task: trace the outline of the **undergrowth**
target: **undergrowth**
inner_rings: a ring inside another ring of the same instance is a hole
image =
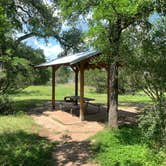
[[[132,127],[126,126],[124,126],[119,129],[115,130],[105,130],[95,135],[92,139],[93,140],[92,149],[95,155],[93,157],[95,160],[103,166],[164,166],[166,163],[166,154],[164,150],[155,151],[142,141],[141,135],[139,130],[136,125]]]

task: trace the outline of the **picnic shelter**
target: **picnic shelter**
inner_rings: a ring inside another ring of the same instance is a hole
[[[107,73],[107,109],[109,108],[109,104],[110,84],[110,71],[109,64],[108,62],[99,60],[100,59],[102,55],[101,52],[92,50],[93,51],[89,51],[73,54],[74,55],[69,55],[62,57],[56,59],[49,62],[46,62],[35,66],[36,68],[47,67],[51,67],[52,69],[52,108],[55,109],[55,105],[56,101],[55,102],[56,96],[55,98],[56,85],[56,81],[55,74],[57,70],[60,66],[69,66],[74,71],[75,75],[75,96],[71,96],[70,100],[71,99],[75,99],[76,103],[79,99],[80,104],[79,113],[80,119],[81,121],[85,119],[85,115],[84,117],[85,112],[84,103],[89,98],[85,98],[84,93],[84,74],[85,70],[96,69],[96,68],[101,69],[105,69]],[[80,92],[78,95],[78,83],[80,83]],[[80,77],[79,75],[80,73]]]

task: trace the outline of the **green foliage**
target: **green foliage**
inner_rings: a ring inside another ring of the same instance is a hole
[[[54,8],[45,4],[44,2],[39,0],[37,3],[33,3],[35,2],[31,0],[28,1],[24,0],[17,0],[19,1],[13,0],[1,0],[0,2],[0,6],[1,6],[6,10],[4,11],[6,16],[12,24],[12,26],[13,30],[16,30],[25,34],[30,34],[30,36],[23,35],[25,39],[26,38],[32,36],[46,37],[54,34],[55,36],[59,32],[60,24],[58,16],[53,16]],[[23,39],[24,38],[20,38],[16,41],[20,42],[19,41]],[[12,32],[15,33],[14,31]]]
[[[102,70],[95,69],[95,70],[86,71],[85,74],[85,84],[89,86],[91,86],[95,88],[95,92],[98,93],[106,93],[106,82],[107,84],[106,77],[106,71],[102,71]]]
[[[146,31],[140,27],[140,29],[136,29],[136,32],[131,33],[128,37],[128,43],[130,43],[128,50],[124,52],[126,56],[126,63],[128,63],[128,67],[133,75],[133,82],[135,82],[135,84],[139,89],[143,89],[152,99],[155,103],[162,102],[160,101],[164,98],[164,94],[166,87],[165,81],[166,76],[165,72],[166,68],[166,63],[165,65],[166,60],[164,54],[165,56],[165,40],[164,38],[165,34],[165,30],[166,20],[164,17],[155,24],[154,25],[153,24],[151,29]]]
[[[85,84],[88,86],[94,87],[96,93],[106,93],[107,89],[107,74],[106,70],[102,70],[97,69],[93,70],[87,71],[85,73]],[[119,70],[119,79],[118,84],[119,84],[118,88],[119,94],[133,94],[133,96],[136,92],[136,91],[140,90],[137,86],[134,80],[133,82],[133,80],[136,76],[129,70],[124,67]]]
[[[152,166],[164,165],[164,162],[166,155],[163,150],[157,153],[155,153],[145,144],[141,143],[141,137],[140,132],[136,126],[132,126],[134,127],[121,127],[120,129],[111,131],[107,130],[100,132],[92,138],[93,143],[92,146],[93,151],[96,153],[94,157],[96,161],[102,165],[103,166],[117,166],[115,165],[122,166],[145,166],[143,165]]]
[[[51,154],[53,147],[54,144],[53,143],[49,143],[48,140],[44,139],[45,138],[40,137],[36,134],[29,134],[25,132],[21,131],[14,133],[7,132],[7,133],[0,134],[0,149],[1,147],[0,156],[0,164],[3,165],[28,165],[26,166],[39,165],[44,166],[48,165],[52,165],[53,163],[51,160]]]
[[[68,54],[72,53],[76,53],[84,51],[86,49],[85,44],[83,38],[83,34],[82,30],[79,29],[75,27],[70,26],[71,24],[72,23],[68,23],[69,30],[65,31],[62,31],[60,43],[64,51],[61,56],[66,56]]]
[[[81,15],[90,16],[86,19],[89,24],[89,28],[88,32],[86,36],[88,38],[88,42],[90,43],[96,48],[102,51],[108,55],[108,56],[113,55],[114,57],[114,52],[117,51],[120,44],[120,39],[122,30],[124,31],[129,26],[133,24],[137,21],[143,19],[141,18],[146,18],[150,15],[148,14],[153,11],[152,1],[148,0],[142,0],[135,2],[136,1],[125,0],[113,1],[115,0],[93,1],[83,1],[79,2],[75,0],[65,1],[66,0],[61,0],[60,3],[63,13],[64,17],[68,19],[79,20],[79,16]]]
[[[33,74],[32,69],[30,66],[29,61],[23,58],[13,57],[12,59],[11,56],[3,56],[5,57],[0,57],[1,63],[3,64],[2,73],[4,73],[4,77],[1,78],[0,92],[3,93],[11,92],[17,90],[21,89],[19,88],[24,88],[30,84],[32,82],[33,78]]]
[[[70,75],[71,71],[68,67],[64,66],[62,66],[57,70],[56,75],[57,80],[56,78],[57,83],[61,84],[68,83],[69,79],[70,79]]]
[[[142,133],[143,136],[144,134],[145,141],[146,141],[153,144],[150,145],[153,146],[158,149],[159,148],[163,146],[166,146],[166,110],[165,106],[163,106],[157,105],[153,107],[148,109],[148,108],[144,110],[144,112],[140,115],[139,120],[139,128],[141,129]]]
[[[18,0],[20,1],[12,0],[0,0],[0,21],[1,25],[0,30],[0,73],[2,73],[2,77],[0,79],[0,93],[7,93],[11,92],[16,91],[29,85],[33,82],[36,84],[41,84],[47,82],[49,78],[49,74],[47,70],[35,70],[34,72],[33,65],[44,62],[45,60],[42,50],[35,50],[29,47],[24,44],[20,44],[20,42],[30,37],[35,36],[46,38],[50,36],[58,36],[61,25],[59,22],[59,18],[53,15],[54,10],[50,6],[46,5],[43,1],[39,1],[36,3],[30,0],[31,1]],[[20,35],[17,34],[20,33]]]
[[[34,69],[34,66],[40,64],[40,63],[44,63],[46,60],[44,55],[43,50],[39,49],[34,49],[29,46],[27,46],[24,44],[20,44],[15,51],[14,55],[12,56],[16,56],[20,58],[23,58],[28,60],[31,67],[31,69],[30,69],[33,73],[33,80],[30,82],[36,85],[46,84],[49,80],[50,76],[50,71],[47,69],[46,68]],[[29,77],[32,77],[30,74]]]
[[[14,104],[12,100],[7,96],[3,95],[0,95],[0,114],[6,115],[11,114],[15,113],[14,112]]]
[[[165,38],[166,30],[165,32],[166,19],[165,17],[161,17],[149,27],[149,25],[145,28],[140,26],[135,29],[130,29],[130,34],[127,34],[126,39],[128,38],[128,43],[125,45],[128,45],[128,50],[124,52],[126,56],[126,63],[128,63],[129,75],[133,76],[133,81],[135,85],[138,89],[142,89],[152,100],[154,105],[152,108],[147,108],[143,114],[141,115],[139,125],[146,140],[152,140],[152,145],[158,149],[165,144],[165,137],[166,133],[165,132],[166,128],[165,123],[166,125],[165,118],[165,102],[166,80],[166,75],[165,70],[166,72],[165,42]]]
[[[4,56],[0,57],[0,61],[2,65],[0,71],[1,75],[0,80],[0,92],[3,93],[9,93],[17,91],[28,86],[28,85],[35,84],[46,84],[48,81],[50,77],[50,73],[48,69],[35,69],[34,66],[40,63],[41,63],[45,62],[45,58],[42,50],[38,49],[36,50],[24,44],[22,44],[18,46],[16,50],[10,50],[7,52],[9,53]]]
[[[143,89],[140,89],[140,85],[139,88],[137,85],[139,84],[135,82],[135,78],[140,78],[139,75],[137,75],[127,67],[126,66],[122,66],[124,67],[120,68],[119,73],[119,79],[118,84],[119,94],[133,94],[133,95],[137,92]]]
[[[52,165],[51,154],[52,150],[55,145],[55,143],[51,143],[46,139],[39,136],[35,133],[38,130],[38,128],[30,117],[25,115],[20,115],[22,116],[6,116],[0,117],[0,150],[1,148],[0,155],[0,165],[29,165],[27,166],[36,165],[41,165],[43,166],[48,165]],[[32,133],[32,128],[33,126],[33,131],[34,133]]]

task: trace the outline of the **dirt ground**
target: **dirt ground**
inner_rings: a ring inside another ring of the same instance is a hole
[[[68,111],[60,110],[58,106],[56,111],[53,111],[46,105],[42,107],[32,111],[31,114],[32,117],[39,126],[40,124],[41,128],[38,135],[46,137],[52,141],[59,141],[59,144],[55,148],[52,154],[52,156],[56,166],[94,166],[98,165],[88,160],[92,154],[91,150],[89,149],[90,145],[88,138],[92,136],[98,132],[104,129],[106,121],[107,113],[106,109],[98,110],[98,107],[94,108],[88,108],[87,110],[88,114],[86,116],[86,121],[80,122],[78,115],[74,113],[73,109],[71,114],[71,109],[67,105]],[[128,111],[119,110],[119,123],[129,122],[131,123],[135,122],[135,116],[136,112],[137,112],[135,108],[124,108],[128,110]],[[60,103],[60,109],[62,106]]]

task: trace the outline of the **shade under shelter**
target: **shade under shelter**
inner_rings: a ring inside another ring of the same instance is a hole
[[[95,59],[100,57],[101,56],[102,56],[101,52],[95,51],[85,51],[87,52],[83,52],[58,58],[49,62],[47,62],[40,64],[34,67],[40,68],[41,67],[51,67],[52,69],[52,108],[55,109],[55,73],[58,68],[63,65],[64,66],[68,66],[72,68],[72,69],[75,73],[75,96],[78,96],[78,74],[80,73],[80,115],[80,120],[84,120],[85,119],[84,112],[85,111],[84,106],[84,71],[86,70],[98,68],[100,69],[104,68],[106,70],[107,74],[107,106],[109,109],[109,94],[110,94],[109,90],[110,85],[109,81],[110,73],[110,69],[108,64],[101,61],[99,61],[95,63],[93,63]]]

